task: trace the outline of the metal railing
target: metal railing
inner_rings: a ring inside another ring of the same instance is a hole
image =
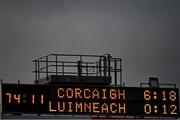
[[[49,54],[49,55],[41,57],[37,59],[33,60],[33,61],[35,65],[35,70],[33,71],[35,74],[35,81],[36,81],[42,78],[46,78],[48,81],[48,77],[51,75],[58,75],[67,76],[65,75],[81,77],[82,76],[89,76],[108,77],[112,77],[113,75],[114,80],[114,84],[117,85],[119,79],[119,83],[122,87],[122,59],[120,58],[113,58],[110,54],[100,55],[85,55],[65,54]]]

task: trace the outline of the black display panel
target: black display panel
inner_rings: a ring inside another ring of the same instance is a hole
[[[87,86],[75,86],[71,85],[67,86],[63,85],[41,85],[19,84],[2,84],[2,112],[9,112],[32,113],[38,113],[73,114],[98,114],[121,115],[131,115],[154,116],[164,116],[177,117],[179,114],[179,96],[178,89],[172,88],[146,88],[124,87],[117,87]]]

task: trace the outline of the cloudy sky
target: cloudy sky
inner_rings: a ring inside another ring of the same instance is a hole
[[[32,83],[34,76],[32,72],[34,68],[32,60],[41,56],[53,53],[93,54],[102,55],[108,53],[115,57],[121,57],[123,60],[123,81],[128,86],[138,86],[142,82],[147,82],[150,76],[158,76],[161,83],[175,83],[180,87],[179,83],[180,63],[180,50],[179,46],[180,30],[180,0],[0,0],[0,59],[0,77],[4,79],[4,82],[17,83],[18,78],[23,83]]]

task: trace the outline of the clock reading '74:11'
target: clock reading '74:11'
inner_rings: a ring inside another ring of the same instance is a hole
[[[26,94],[20,95],[22,94],[16,94],[6,93],[6,96],[8,96],[8,103],[17,103],[18,104],[25,103],[23,104],[27,103],[26,97],[28,96]],[[38,104],[44,104],[44,95],[43,94],[39,96],[36,96],[33,94],[31,97],[31,104],[36,104],[36,102],[38,102]],[[40,100],[38,101],[36,100]],[[37,98],[38,97],[38,99]]]

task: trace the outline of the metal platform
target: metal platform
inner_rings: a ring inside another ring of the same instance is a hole
[[[49,78],[47,79],[46,77],[38,80],[37,83],[38,84],[63,84],[84,85],[86,84],[91,85],[95,85],[94,83],[96,83],[96,85],[108,85],[111,83],[111,77],[107,77],[91,76],[79,76],[81,77],[66,75],[51,75],[47,77]]]

